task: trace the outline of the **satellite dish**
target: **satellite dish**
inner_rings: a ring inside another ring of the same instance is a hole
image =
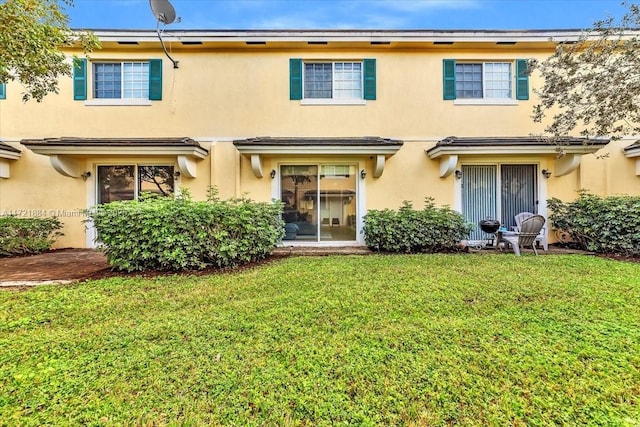
[[[166,25],[170,24],[174,22],[176,18],[176,13],[174,8],[168,0],[150,0],[150,6],[154,15],[158,21]]]
[[[176,13],[174,8],[168,0],[149,0],[150,6],[155,18],[158,22],[157,27],[157,33],[161,43],[164,53],[172,62],[174,68],[178,69],[178,61],[175,61],[169,54],[166,49],[160,28],[160,23],[167,25],[173,23],[176,19]],[[177,22],[180,22],[179,17]]]

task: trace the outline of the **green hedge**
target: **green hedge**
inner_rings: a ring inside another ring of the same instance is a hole
[[[424,210],[415,210],[410,202],[404,201],[399,210],[371,210],[364,217],[365,221],[363,231],[366,244],[371,249],[377,251],[406,253],[427,252],[439,252],[450,251],[458,249],[462,240],[467,239],[474,225],[466,223],[462,215],[448,207],[436,207],[432,198],[426,198]]]
[[[282,205],[278,203],[260,203],[244,198],[225,201],[214,198],[208,201],[197,202],[187,199],[155,198],[138,201],[119,201],[99,206],[89,210],[88,216],[95,226],[101,243],[108,260],[115,269],[128,271],[143,270],[179,270],[202,269],[208,266],[226,267],[254,261],[266,257],[282,238],[284,230],[281,218]]]
[[[62,224],[56,217],[48,218],[21,218],[10,216],[5,217],[0,217],[0,256],[9,256],[40,253],[51,248],[57,237],[63,234],[58,231],[62,228]]]
[[[580,190],[578,199],[572,202],[565,203],[556,198],[548,199],[548,206],[551,211],[549,218],[554,228],[562,233],[569,236],[570,240],[581,249],[602,253],[617,254],[640,256],[640,197],[622,196],[599,197]]]

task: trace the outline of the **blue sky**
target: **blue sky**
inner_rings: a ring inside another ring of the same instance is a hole
[[[168,25],[166,30],[175,29],[517,29],[582,29],[590,27],[593,22],[609,15],[620,16],[624,9],[621,5],[621,0],[170,0],[182,22]],[[75,6],[67,9],[73,28],[114,29],[156,29],[156,22],[150,10],[149,0],[75,0]]]

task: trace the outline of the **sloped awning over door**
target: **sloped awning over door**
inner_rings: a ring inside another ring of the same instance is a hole
[[[262,166],[262,156],[269,155],[355,155],[372,156],[374,160],[373,177],[378,178],[383,174],[386,159],[394,155],[403,145],[402,141],[378,137],[361,137],[347,138],[325,137],[301,138],[289,137],[285,138],[260,137],[236,140],[234,144],[240,153],[251,157],[252,168],[254,175],[259,178],[263,177]]]
[[[170,138],[77,138],[66,137],[62,138],[26,139],[20,142],[35,153],[49,156],[51,164],[57,172],[65,176],[77,178],[83,174],[80,159],[91,158],[122,156],[155,156],[174,157],[183,176],[192,178],[196,177],[195,161],[205,158],[208,154],[208,150],[204,148],[196,141],[188,137]]]
[[[4,143],[0,143],[0,178],[9,178],[10,174],[10,166],[9,162],[20,158],[22,154],[20,150],[9,145]]]
[[[558,140],[553,140],[549,138],[528,136],[528,137],[449,137],[440,141],[433,147],[425,152],[430,159],[440,160],[440,177],[444,178],[452,174],[455,170],[460,155],[530,155],[555,156],[554,176],[562,176],[568,174],[576,169],[580,164],[582,155],[594,153],[604,146],[609,143],[609,139],[565,138]]]
[[[624,148],[624,152],[626,157],[629,158],[635,158],[636,160],[636,175],[640,177],[640,141],[636,141],[635,143],[631,145]]]

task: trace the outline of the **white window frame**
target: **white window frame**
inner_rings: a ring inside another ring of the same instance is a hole
[[[124,97],[125,91],[125,64],[147,64],[147,84],[148,86],[149,72],[149,60],[115,61],[106,61],[98,60],[92,62],[91,83],[91,98],[86,100],[84,104],[88,106],[119,106],[123,105],[130,106],[150,106],[152,103],[147,94],[147,97],[129,97],[131,98]],[[120,84],[120,98],[101,98],[95,97],[96,86],[95,72],[96,74],[96,66],[102,64],[120,64],[120,71],[121,75]]]
[[[301,105],[366,105],[366,101],[364,98],[364,61],[360,60],[346,60],[309,60],[303,62],[302,85],[302,94]],[[306,64],[331,64],[332,93],[330,98],[310,98],[305,96],[306,74]],[[336,72],[335,68],[338,63],[343,64],[360,64],[360,97],[336,97],[336,88],[335,81]]]
[[[454,105],[518,105],[518,101],[515,97],[515,77],[514,73],[515,63],[514,61],[487,60],[483,61],[460,61],[455,64],[473,64],[482,66],[482,98],[460,98],[456,97],[454,101]],[[509,85],[510,97],[498,98],[491,98],[487,97],[486,70],[486,64],[509,64]]]
[[[355,166],[356,187],[355,189],[356,193],[354,202],[356,203],[356,239],[352,241],[330,241],[326,240],[306,241],[286,241],[286,246],[316,246],[320,247],[324,246],[331,247],[357,246],[365,244],[362,229],[364,225],[364,216],[367,212],[366,207],[366,180],[360,177],[358,171],[362,170],[366,167],[366,163],[357,160],[351,161],[341,161],[335,162],[328,159],[319,161],[310,159],[304,157],[297,160],[289,160],[277,162],[276,166],[278,173],[278,178],[272,180],[271,193],[272,200],[281,200],[281,180],[279,174],[282,166],[313,165],[318,167],[318,198],[319,196],[320,182],[319,182],[322,166],[332,165],[349,167],[350,166]],[[318,221],[318,233],[322,222]]]
[[[133,178],[134,182],[134,200],[138,200],[140,195],[139,176],[139,167],[173,167],[174,172],[173,181],[173,188],[174,186],[173,195],[175,196],[179,195],[179,174],[177,177],[175,172],[179,170],[175,164],[167,163],[150,163],[108,162],[106,163],[100,163],[95,165],[95,172],[96,176],[95,183],[95,197],[92,199],[95,200],[95,204],[102,204],[99,200],[100,192],[99,186],[100,184],[100,180],[99,171],[100,167],[129,166],[134,166],[134,174]]]

